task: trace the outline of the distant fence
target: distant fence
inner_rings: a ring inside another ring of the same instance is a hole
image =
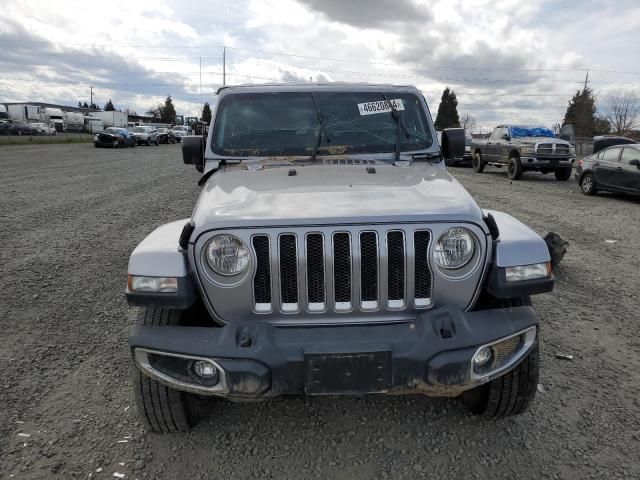
[[[65,133],[58,132],[55,136],[53,135],[0,135],[0,145],[12,144],[17,145],[41,144],[74,143],[88,143],[92,141],[94,134],[65,132]]]

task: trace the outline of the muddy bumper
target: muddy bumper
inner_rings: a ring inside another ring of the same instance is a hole
[[[532,307],[522,307],[466,312],[451,308],[443,308],[424,313],[412,321],[403,323],[338,326],[277,326],[264,323],[234,323],[221,328],[149,326],[139,325],[132,328],[129,341],[134,362],[146,374],[173,388],[206,395],[243,398],[257,398],[288,394],[305,394],[423,393],[435,396],[454,396],[499,376],[510,370],[525,357],[536,338],[538,319]]]

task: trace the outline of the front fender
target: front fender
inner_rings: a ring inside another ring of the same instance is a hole
[[[514,282],[506,280],[506,267],[530,265],[550,262],[551,259],[547,244],[537,233],[513,217],[505,213],[491,210],[485,210],[484,214],[493,218],[497,227],[498,235],[494,240],[493,264],[489,273],[486,289],[493,297],[505,299],[543,293],[553,290],[554,282],[554,277],[550,270],[547,277],[525,280]]]
[[[130,257],[128,267],[128,275],[133,276],[160,277],[174,277],[178,279],[178,287],[177,292],[165,293],[126,290],[127,301],[133,305],[158,305],[171,308],[182,309],[188,308],[196,301],[197,293],[189,269],[186,251],[180,247],[179,243],[181,232],[190,219],[183,219],[163,225],[157,228],[150,234],[135,248]]]

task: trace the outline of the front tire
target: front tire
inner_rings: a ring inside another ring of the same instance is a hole
[[[197,395],[170,388],[144,374],[135,367],[133,375],[133,388],[136,405],[140,416],[146,428],[151,432],[164,433],[185,432],[195,425],[200,417],[204,415],[206,410],[202,406],[208,402]],[[140,325],[167,326],[175,326],[180,325],[182,321],[183,311],[151,306],[140,309],[135,322]]]
[[[571,177],[572,169],[571,167],[564,167],[560,168],[555,168],[554,173],[556,180],[561,181],[565,181],[569,179]]]
[[[482,173],[486,165],[482,158],[482,156],[480,152],[476,152],[473,157],[472,161],[472,165],[474,172],[478,173]]]
[[[523,167],[520,158],[516,157],[510,157],[507,166],[507,174],[509,179],[514,180],[519,180],[523,173]]]
[[[585,173],[580,180],[580,188],[583,194],[591,196],[596,194],[597,190],[594,177],[591,173]]]
[[[146,141],[146,146],[150,146],[150,141],[148,138]]]

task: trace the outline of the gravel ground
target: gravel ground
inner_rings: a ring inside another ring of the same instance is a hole
[[[491,168],[480,176],[467,169],[451,169],[483,207],[505,210],[543,234],[552,229],[571,243],[553,293],[533,298],[542,320],[542,354],[541,389],[530,413],[495,423],[470,416],[458,401],[417,397],[319,398],[284,398],[263,403],[218,405],[210,418],[186,435],[147,435],[138,420],[129,383],[131,365],[127,347],[127,331],[132,312],[123,298],[128,254],[156,225],[188,216],[198,194],[196,169],[181,165],[179,146],[142,147],[124,150],[97,150],[89,145],[7,147],[0,150],[0,229],[2,270],[0,308],[3,330],[0,340],[0,478],[60,479],[79,478],[114,478],[114,472],[131,479],[300,478],[640,478],[640,330],[638,319],[640,272],[640,200],[613,195],[581,196],[574,181],[556,182],[553,177],[530,173],[512,184],[501,171]],[[555,353],[572,353],[573,361],[556,359]]]

